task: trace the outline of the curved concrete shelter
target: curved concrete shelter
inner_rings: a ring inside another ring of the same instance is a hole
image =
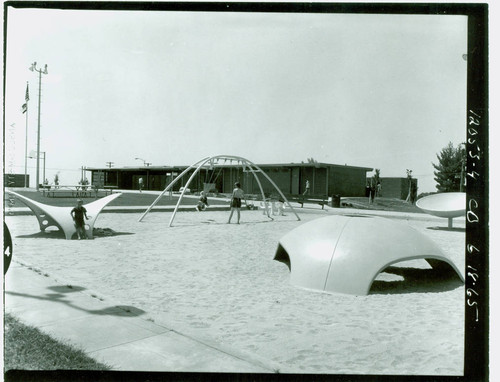
[[[73,207],[67,207],[53,206],[31,200],[31,199],[10,190],[6,190],[5,192],[13,195],[17,198],[32,210],[38,220],[40,229],[42,232],[51,227],[56,227],[65,234],[66,240],[71,240],[76,233],[75,223],[70,213]],[[99,214],[110,202],[122,195],[121,193],[115,193],[83,205],[86,208],[89,219],[85,221],[85,231],[88,239],[93,239],[93,228]]]
[[[378,217],[337,215],[317,219],[304,224],[292,230],[281,238],[274,259],[287,264],[291,272],[290,284],[301,287],[330,293],[334,292],[358,295],[367,295],[376,276],[390,265],[407,260],[424,259],[433,267],[444,273],[455,273],[464,282],[464,274],[454,263],[431,239],[404,223]]]

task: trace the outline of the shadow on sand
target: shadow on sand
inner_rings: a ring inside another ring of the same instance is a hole
[[[40,231],[34,234],[20,235],[16,236],[16,238],[33,238],[56,239],[65,239],[64,232],[59,230],[47,230],[45,231]],[[107,228],[94,228],[93,234],[94,238],[108,237],[126,235],[132,235],[135,233],[127,232],[116,232],[111,229]],[[76,240],[76,233],[72,236],[72,240]]]
[[[46,288],[57,293],[49,293],[31,294],[8,291],[5,294],[37,300],[57,302],[69,306],[76,310],[87,312],[96,315],[110,315],[124,317],[138,317],[146,312],[132,306],[122,305],[118,305],[102,308],[104,309],[87,309],[80,306],[76,303],[67,299],[66,297],[68,293],[79,292],[87,289],[79,286],[53,286]]]
[[[427,229],[442,231],[457,232],[466,232],[466,229],[461,227],[454,227],[450,228],[446,227],[441,227],[438,226],[434,227],[427,227]]]
[[[382,273],[390,273],[402,277],[404,280],[390,281],[375,280],[372,284],[369,294],[394,294],[417,293],[436,293],[453,290],[463,285],[463,283],[457,274],[453,271],[445,272],[441,269],[429,269],[407,268],[389,266]]]
[[[65,237],[64,232],[57,230],[48,230],[44,231],[40,231],[36,233],[32,234],[22,235],[15,236],[18,238],[35,238],[56,239],[63,239],[64,241]]]

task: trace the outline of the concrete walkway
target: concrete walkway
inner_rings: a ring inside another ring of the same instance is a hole
[[[142,318],[143,311],[134,307],[113,305],[111,301],[102,301],[85,290],[79,290],[66,285],[59,284],[41,272],[13,262],[5,277],[5,313],[11,314],[26,324],[39,328],[42,332],[79,348],[95,359],[108,365],[114,370],[133,371],[215,372],[273,373],[275,366],[252,355],[243,355],[197,339]]]

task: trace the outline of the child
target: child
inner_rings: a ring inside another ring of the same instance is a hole
[[[70,213],[75,223],[75,227],[77,232],[78,238],[78,240],[87,238],[86,236],[84,222],[84,216],[86,220],[90,219],[87,216],[85,207],[83,207],[83,203],[81,199],[77,199],[77,205],[76,207],[72,209]]]
[[[197,206],[195,207],[197,211],[204,211],[208,206],[208,200],[206,196],[204,191],[201,191],[199,200]]]
[[[245,197],[244,191],[241,188],[241,186],[239,182],[235,182],[235,187],[232,194],[231,203],[231,212],[229,217],[228,224],[232,221],[231,220],[235,209],[237,212],[237,224],[239,224],[240,220],[241,199],[244,199]],[[247,203],[246,200],[245,198],[245,203]]]

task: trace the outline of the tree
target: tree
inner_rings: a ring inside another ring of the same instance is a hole
[[[371,185],[375,191],[375,196],[380,196],[381,185],[380,176],[380,169],[375,169],[375,173],[372,176],[371,181]]]
[[[411,202],[409,203],[414,204],[416,200],[418,187],[417,186],[416,179],[413,179],[412,174],[412,170],[410,169],[406,169],[408,185],[409,189],[407,199],[406,197],[406,202]]]
[[[436,187],[439,192],[457,192],[461,190],[461,184],[464,180],[463,174],[465,165],[466,151],[464,145],[460,144],[456,147],[453,146],[452,142],[449,142],[447,146],[441,150],[440,154],[436,154],[439,162],[438,164],[432,163],[433,167],[437,170],[434,173],[435,177],[434,179],[437,183]]]

